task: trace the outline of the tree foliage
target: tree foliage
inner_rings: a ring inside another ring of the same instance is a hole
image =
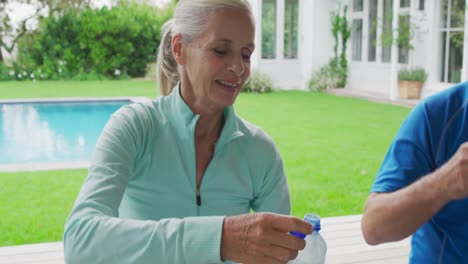
[[[84,8],[89,7],[90,0],[0,0],[0,46],[7,52],[11,54],[20,40],[28,33],[32,31],[32,27],[28,26],[35,23],[39,20],[45,17],[53,17],[54,15],[61,14],[65,11],[77,13]],[[32,10],[26,16],[20,19],[17,19],[17,11],[27,9]],[[0,62],[4,62],[4,57],[0,48]]]
[[[12,18],[11,7],[14,4],[18,5],[25,4],[30,4],[31,0],[0,0],[0,62],[4,62],[4,56],[1,48],[3,48],[6,52],[11,53],[19,39],[27,32],[27,23],[31,20],[35,19],[39,15],[41,8],[37,8],[34,13],[22,19],[15,24]]]
[[[145,75],[147,63],[155,60],[156,50],[160,40],[160,29],[162,25],[172,14],[173,5],[164,9],[160,9],[144,4],[138,4],[131,2],[121,2],[112,8],[104,7],[100,9],[85,8],[79,12],[71,10],[64,11],[60,14],[43,19],[38,29],[23,39],[19,47],[18,64],[29,69],[38,67],[47,79],[67,79],[71,78],[82,79],[87,78],[91,75],[95,77],[118,78],[124,76],[141,77]]]

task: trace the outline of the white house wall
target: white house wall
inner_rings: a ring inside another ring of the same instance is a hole
[[[326,1],[320,0],[303,0],[299,2],[301,6],[299,13],[300,23],[299,30],[299,56],[301,68],[301,87],[304,89],[308,89],[308,85],[312,72],[317,70],[328,62],[333,56],[333,52],[334,40],[331,31],[331,12],[336,11],[338,7],[339,0]]]
[[[410,51],[410,61],[409,65],[424,67],[429,74],[428,83],[436,82],[435,73],[436,68],[432,69],[431,65],[435,65],[437,63],[439,46],[437,42],[437,33],[434,28],[438,27],[439,13],[435,9],[433,1],[426,1],[425,10],[423,11],[418,11],[416,5],[414,5],[411,14],[411,22],[415,24],[419,29],[415,37],[412,41],[415,48]]]
[[[390,64],[378,63],[358,62],[354,62],[350,64],[349,70],[348,81],[347,89],[351,89],[356,90],[369,92],[369,93],[386,97],[389,95],[390,84],[391,80],[390,71]]]
[[[441,83],[440,78],[441,72],[440,65],[442,65],[441,46],[441,34],[439,30],[441,17],[441,5],[440,1],[426,1],[426,7],[424,12],[415,12],[415,19],[414,21],[421,30],[420,34],[413,40],[415,48],[411,51],[413,55],[414,61],[413,65],[425,68],[428,73],[428,78],[422,91],[424,97],[451,86],[453,85],[449,83]]]
[[[328,62],[332,55],[334,41],[330,29],[330,13],[336,9],[338,0],[332,0],[328,1],[320,0],[299,0],[298,47],[298,59],[284,59],[282,54],[284,37],[283,33],[284,17],[284,0],[277,0],[277,32],[276,59],[261,59],[261,35],[262,0],[250,0],[255,18],[256,22],[256,50],[252,60],[252,70],[257,70],[261,72],[266,73],[272,78],[275,86],[284,89],[306,89],[312,72]]]
[[[279,59],[275,60],[263,60],[263,59],[259,61],[258,70],[263,73],[267,73],[271,78],[275,87],[286,90],[293,89],[301,89],[300,82],[303,77],[300,71],[300,65],[298,60],[283,60]]]
[[[423,90],[423,96],[427,96],[452,86],[454,84],[441,82],[440,77],[442,73],[440,68],[443,63],[441,51],[442,47],[440,28],[441,14],[441,1],[430,1],[426,0],[427,9],[426,10],[427,13],[425,18],[426,26],[423,26],[426,33],[420,40],[416,39],[416,43],[414,51],[417,65],[425,67],[428,72],[428,79]],[[468,13],[465,10],[465,50],[467,46],[466,44],[468,27],[466,25]],[[465,72],[462,76],[462,81],[466,81],[468,77]],[[464,52],[464,60],[468,60],[468,52]],[[467,61],[464,65],[468,65]]]
[[[336,11],[340,1],[348,5],[348,16],[351,27],[353,18],[352,9],[353,0],[299,0],[298,49],[298,59],[283,59],[283,51],[284,0],[277,0],[276,59],[261,59],[262,0],[249,0],[252,5],[254,15],[256,19],[256,39],[257,47],[252,60],[252,69],[266,73],[272,77],[275,86],[285,89],[306,89],[312,73],[328,62],[333,56],[334,39],[331,33],[331,12]],[[450,83],[444,83],[440,81],[442,60],[441,52],[442,46],[440,29],[441,1],[426,0],[424,10],[419,10],[419,0],[411,0],[411,5],[409,12],[412,23],[417,25],[419,34],[412,41],[414,48],[410,51],[408,64],[395,64],[397,69],[404,67],[424,67],[428,73],[428,78],[423,89],[423,97],[454,85]],[[352,36],[348,43],[348,63],[349,67],[347,89],[359,90],[390,97],[395,96],[396,88],[391,85],[396,73],[390,62],[385,63],[381,61],[381,49],[377,49],[375,62],[367,62],[368,38],[368,16],[369,0],[364,0],[363,20],[362,61],[351,61]],[[464,62],[462,73],[462,80],[468,80],[468,26],[465,26],[465,42]],[[383,0],[378,0],[378,17],[383,16]],[[468,24],[468,14],[465,14],[465,24]],[[379,28],[377,34],[381,33]]]
[[[353,61],[351,52],[352,50],[352,35],[349,41],[348,58],[349,64],[347,88],[355,90],[364,91],[374,94],[378,94],[386,97],[390,97],[391,81],[391,63],[389,62],[385,63],[381,61],[381,52],[377,49],[375,62],[368,62],[367,56],[368,54],[368,16],[369,2],[366,0],[363,1],[363,7],[362,16],[357,16],[352,13],[353,5],[353,0],[348,1],[349,11],[349,19],[350,27],[352,27],[353,19],[356,18],[362,18],[362,32],[361,61]],[[380,17],[383,13],[382,0],[378,1],[378,9],[377,13]]]
[[[436,1],[426,0],[424,10],[422,11],[418,10],[418,0],[412,0],[410,12],[411,22],[416,25],[418,34],[412,41],[414,49],[410,50],[409,60],[409,64],[398,64],[397,68],[410,67],[423,67],[428,73],[428,78],[422,90],[422,96],[424,97],[452,86],[452,83],[444,83],[440,81],[442,60],[441,51],[441,38],[440,27],[441,5],[440,1]],[[350,41],[348,53],[349,57],[349,72],[347,88],[350,89],[364,91],[375,94],[379,94],[387,97],[391,97],[391,64],[380,62],[381,54],[377,51],[377,58],[376,62],[367,62],[367,53],[368,31],[367,33],[368,0],[364,0],[363,23],[362,56],[362,61],[351,61],[351,48],[352,38]],[[467,80],[468,69],[462,76],[462,81]],[[467,39],[467,29],[465,25],[465,46]],[[348,5],[352,10],[352,0],[348,0]],[[464,59],[468,60],[468,54],[464,53]],[[353,17],[351,13],[349,21],[351,24]],[[379,9],[382,4],[379,0]],[[468,66],[468,62],[464,63]]]
[[[255,50],[251,57],[251,66],[252,70],[258,69],[259,62],[261,57],[261,35],[262,35],[261,31],[262,23],[261,24],[262,10],[261,1],[259,0],[249,0],[250,4],[251,4],[252,12],[254,15],[256,32],[255,33],[255,41],[256,45]]]

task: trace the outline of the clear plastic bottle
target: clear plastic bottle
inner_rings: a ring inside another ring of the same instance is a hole
[[[324,264],[326,255],[327,247],[326,243],[322,236],[320,235],[319,230],[321,229],[320,220],[320,216],[312,214],[307,214],[303,219],[308,222],[314,226],[314,230],[313,233],[307,236],[303,234],[293,231],[290,233],[306,240],[306,245],[304,249],[300,251],[296,259],[289,262],[289,264]]]

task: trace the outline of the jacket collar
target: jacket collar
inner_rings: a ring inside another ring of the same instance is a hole
[[[194,114],[192,111],[182,98],[180,92],[180,83],[174,87],[172,91],[168,96],[168,108],[169,121],[175,129],[182,140],[194,140],[194,133],[195,127],[200,116],[198,114]],[[224,107],[224,113],[225,123],[220,136],[216,144],[216,148],[225,144],[238,137],[242,136],[243,134],[239,129],[233,106]]]

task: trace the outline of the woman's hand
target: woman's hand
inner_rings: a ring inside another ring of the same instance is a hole
[[[221,245],[221,259],[245,263],[267,263],[271,264],[282,263],[286,263],[290,260],[295,259],[299,251],[305,247],[305,240],[299,238],[289,234],[290,231],[297,231],[306,234],[312,233],[312,225],[296,217],[269,213],[253,213],[226,217],[224,221]]]

